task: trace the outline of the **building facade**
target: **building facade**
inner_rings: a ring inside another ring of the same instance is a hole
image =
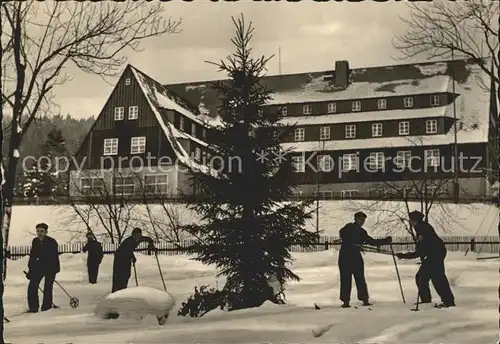
[[[488,196],[498,170],[497,151],[498,111],[493,87],[486,87],[489,83],[486,73],[472,61],[457,60],[440,62],[351,69],[347,61],[337,61],[333,71],[306,73],[263,77],[263,84],[273,91],[273,98],[264,111],[281,112],[283,124],[293,129],[283,135],[283,146],[294,163],[297,181],[296,194],[308,195],[319,194],[323,197],[374,197],[392,192],[394,197],[427,194],[444,196]],[[127,158],[130,164],[133,156],[153,155],[153,166],[161,166],[160,159],[165,156],[173,157],[187,167],[203,168],[211,173],[202,163],[204,157],[210,156],[206,142],[207,130],[217,122],[218,96],[208,82],[162,85],[128,65],[78,154],[80,158],[87,156],[89,160],[84,170],[96,172],[102,170],[100,162],[104,156],[112,159]],[[150,177],[164,180],[169,193],[189,192],[189,173],[172,170],[164,177]],[[140,178],[145,178],[159,173],[142,173]]]

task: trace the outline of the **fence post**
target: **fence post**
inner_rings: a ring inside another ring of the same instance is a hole
[[[475,240],[473,237],[470,241],[470,250],[471,252],[475,252]]]

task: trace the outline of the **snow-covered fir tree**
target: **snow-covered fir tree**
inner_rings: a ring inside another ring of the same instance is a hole
[[[265,110],[265,105],[271,98],[271,91],[261,84],[268,58],[255,58],[251,56],[250,44],[254,31],[251,22],[247,27],[242,16],[239,20],[233,19],[236,29],[235,37],[231,40],[235,48],[235,52],[216,65],[229,79],[212,85],[219,94],[221,102],[218,111],[223,123],[209,133],[209,147],[223,164],[217,169],[221,172],[216,175],[199,172],[194,172],[191,179],[195,190],[199,190],[201,197],[186,197],[187,204],[202,216],[203,224],[186,225],[184,229],[198,239],[191,249],[197,260],[205,264],[216,266],[220,275],[227,281],[221,290],[208,289],[204,286],[195,290],[195,294],[184,305],[179,314],[199,315],[222,305],[230,310],[258,307],[268,300],[275,303],[284,303],[283,293],[278,297],[267,280],[275,278],[283,288],[288,280],[300,280],[290,268],[291,258],[290,249],[295,243],[310,247],[318,237],[305,229],[305,222],[310,216],[307,202],[284,202],[292,194],[293,180],[292,164],[280,144],[281,137],[293,130],[280,124],[281,115],[279,111]],[[204,308],[193,311],[193,307]]]
[[[65,169],[66,162],[62,160],[57,161],[57,157],[67,156],[67,152],[64,139],[61,132],[58,128],[53,128],[48,134],[46,139],[41,145],[40,150],[41,154],[34,164],[24,171],[20,184],[18,187],[25,198],[46,198],[65,195],[67,194],[67,172],[60,172]]]

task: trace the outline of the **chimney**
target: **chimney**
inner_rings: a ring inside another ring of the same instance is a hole
[[[340,61],[336,61],[335,64],[335,79],[334,84],[336,88],[347,88],[347,87],[349,83],[349,71],[350,73],[348,61],[344,60]]]

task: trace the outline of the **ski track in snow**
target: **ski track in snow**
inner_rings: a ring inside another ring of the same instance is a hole
[[[151,315],[139,321],[127,319],[101,320],[93,315],[95,304],[109,293],[112,256],[106,256],[102,264],[98,285],[89,285],[86,281],[85,255],[61,255],[62,271],[58,279],[69,292],[80,299],[80,308],[70,309],[68,300],[58,287],[54,286],[54,302],[62,308],[43,313],[18,315],[24,308],[27,281],[22,274],[28,259],[10,262],[4,300],[7,317],[11,316],[11,323],[5,323],[5,337],[9,342],[26,344],[37,343],[71,343],[75,344],[104,343],[136,344],[143,343],[194,343],[325,342],[434,343],[492,343],[498,339],[497,306],[497,288],[498,260],[477,261],[474,257],[452,252],[447,259],[447,270],[459,307],[439,310],[429,305],[421,305],[419,312],[411,312],[416,294],[414,275],[419,267],[413,262],[400,262],[399,267],[407,303],[403,305],[391,257],[369,253],[365,255],[366,273],[373,306],[371,311],[358,306],[355,287],[352,294],[352,305],[359,308],[340,309],[336,251],[332,251],[294,254],[296,258],[294,269],[304,280],[289,285],[287,291],[288,305],[282,306],[264,304],[261,308],[230,312],[216,310],[198,319],[177,316],[174,310],[165,326],[159,326],[155,317]],[[224,282],[216,279],[214,270],[190,260],[188,256],[159,256],[169,292],[177,299],[177,309],[192,291],[195,285],[208,284],[221,286]],[[154,258],[138,254],[137,266],[140,285],[163,289]],[[318,339],[313,337],[312,330],[333,323],[331,329]],[[314,310],[314,302],[320,306],[322,310]],[[434,302],[439,301],[434,291]],[[135,284],[131,277],[130,286]]]

